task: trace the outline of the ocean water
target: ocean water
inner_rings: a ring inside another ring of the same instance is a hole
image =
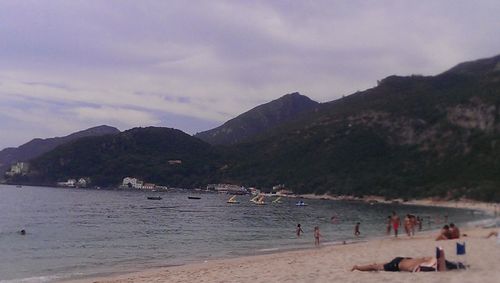
[[[41,187],[21,187],[0,185],[0,282],[40,282],[137,270],[147,267],[174,265],[210,259],[248,255],[313,246],[312,228],[319,225],[325,244],[366,239],[385,235],[386,219],[393,209],[401,216],[410,213],[425,217],[424,230],[436,229],[443,225],[444,215],[448,215],[448,221],[461,224],[486,218],[482,214],[474,211],[445,208],[375,204],[321,200],[303,200],[309,205],[304,207],[295,206],[296,199],[282,199],[283,203],[260,206],[249,203],[250,196],[238,196],[239,204],[233,205],[225,203],[229,196],[218,194],[199,194],[200,200],[187,199],[189,192],[153,192],[68,189]],[[355,222],[361,222],[361,237],[355,239],[353,232]],[[295,236],[296,224],[300,222],[305,233],[300,239]],[[161,195],[163,200],[148,200],[146,196]],[[336,223],[331,222],[332,215],[337,217]],[[25,228],[26,236],[17,232]]]

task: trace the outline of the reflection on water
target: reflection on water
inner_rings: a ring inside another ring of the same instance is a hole
[[[227,204],[228,195],[202,194],[199,200],[188,199],[186,193],[153,193],[162,196],[162,200],[148,200],[146,192],[66,189],[55,188],[0,186],[0,279],[31,278],[52,280],[54,276],[79,275],[92,274],[148,266],[179,264],[195,260],[269,252],[283,249],[313,246],[312,229],[318,225],[327,242],[353,240],[353,230],[356,222],[361,222],[361,239],[384,235],[386,218],[394,209],[402,216],[409,212],[425,217],[424,229],[434,229],[442,225],[443,216],[447,214],[450,222],[460,223],[479,219],[483,216],[463,210],[428,207],[405,206],[319,200],[306,200],[307,206],[297,207],[294,199],[283,199],[281,204],[255,205],[249,202],[250,197],[244,196],[237,197],[241,204]],[[305,233],[302,238],[296,239],[295,232],[296,224],[300,222]],[[16,231],[26,228],[27,234],[23,236]],[[336,216],[337,221],[332,225],[331,216]]]

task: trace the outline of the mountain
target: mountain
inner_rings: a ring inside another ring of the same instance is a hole
[[[25,161],[32,159],[52,150],[58,146],[75,140],[83,137],[92,136],[99,136],[119,133],[119,130],[113,127],[104,125],[91,128],[81,131],[73,133],[67,136],[43,139],[37,138],[30,141],[16,148],[6,148],[0,151],[0,172],[5,172],[13,163]]]
[[[296,92],[282,96],[282,97],[265,104],[260,105],[228,121],[221,126],[204,132],[198,133],[194,136],[214,145],[227,145],[239,143],[262,133],[268,130],[292,120],[302,113],[313,109],[320,104]]]
[[[282,183],[299,192],[330,193],[356,195],[383,195],[389,197],[410,197],[437,196],[452,198],[465,195],[473,198],[487,200],[500,200],[500,80],[500,56],[463,63],[437,76],[390,76],[380,81],[376,87],[322,105],[319,109],[289,124],[274,129],[259,139],[251,142],[237,145],[233,148],[224,177],[227,181],[252,185],[269,186]]]
[[[286,122],[277,124],[243,141],[233,137],[233,142],[241,141],[228,146],[213,146],[173,129],[136,129],[113,136],[87,138],[60,147],[32,161],[31,180],[52,182],[70,177],[88,176],[100,184],[117,184],[123,176],[131,175],[163,184],[186,186],[206,184],[210,182],[226,182],[248,186],[265,187],[282,184],[299,193],[326,193],[353,195],[381,195],[389,198],[438,197],[452,199],[464,196],[482,200],[500,201],[500,55],[495,57],[462,63],[436,76],[390,76],[378,82],[378,86],[329,102],[314,106],[314,111],[305,111]],[[182,167],[169,166],[167,161],[174,158],[183,160]],[[262,120],[256,119],[258,125]]]
[[[93,185],[116,185],[121,182],[123,178],[129,176],[139,178],[148,182],[172,186],[186,186],[211,181],[207,177],[213,175],[214,167],[214,162],[218,157],[210,145],[179,130],[165,128],[150,127],[146,128],[136,128],[112,135],[82,138],[70,144],[63,145],[35,159],[30,162],[31,168],[30,179],[40,183],[49,184],[70,178],[90,177]]]

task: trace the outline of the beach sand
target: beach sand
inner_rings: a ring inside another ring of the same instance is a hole
[[[179,266],[150,269],[139,272],[98,278],[89,278],[72,282],[107,282],[111,283],[134,282],[341,282],[345,283],[354,282],[477,282],[485,283],[500,282],[500,270],[497,266],[500,262],[500,245],[494,237],[487,239],[483,237],[494,229],[471,228],[461,231],[469,235],[459,240],[467,243],[467,254],[463,256],[456,256],[455,251],[456,240],[441,241],[435,242],[435,234],[418,234],[412,238],[405,236],[399,238],[389,237],[354,244],[325,246],[303,250],[211,261]],[[370,272],[350,271],[353,265],[387,262],[398,256],[413,257],[434,256],[436,246],[443,246],[447,259],[453,261],[459,260],[471,265],[469,269],[464,271],[428,272],[411,273],[403,272]],[[311,247],[314,241],[311,234]]]

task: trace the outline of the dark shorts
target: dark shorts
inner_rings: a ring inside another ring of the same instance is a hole
[[[391,261],[385,264],[384,263],[383,269],[384,267],[384,271],[396,272],[400,271],[399,267],[399,263],[404,259],[406,258],[402,257],[396,257]]]

